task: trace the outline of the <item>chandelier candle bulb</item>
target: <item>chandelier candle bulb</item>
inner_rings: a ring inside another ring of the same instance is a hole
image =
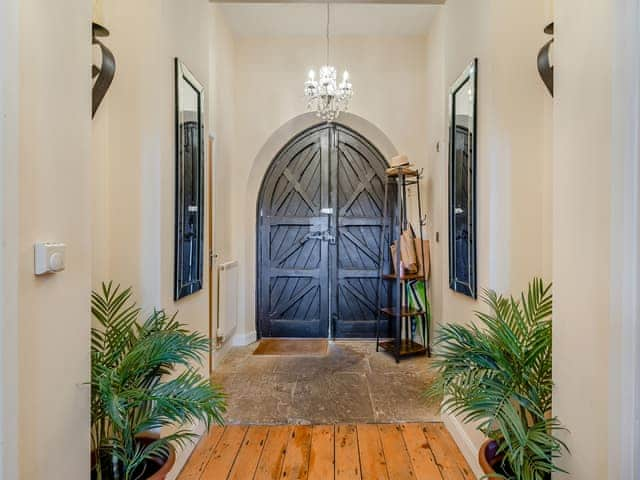
[[[327,45],[327,63],[320,67],[319,76],[319,80],[315,81],[315,71],[309,70],[308,79],[304,85],[305,96],[308,98],[307,107],[308,110],[315,110],[318,117],[327,122],[331,122],[338,118],[341,111],[346,111],[350,100],[353,94],[352,85],[349,81],[349,73],[345,70],[340,84],[337,83],[337,71],[330,63],[329,53],[330,27],[330,4],[327,2],[327,20],[326,29],[327,33],[326,37]]]

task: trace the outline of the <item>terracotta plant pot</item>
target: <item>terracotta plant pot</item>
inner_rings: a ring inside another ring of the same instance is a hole
[[[165,480],[168,474],[174,466],[176,459],[175,449],[171,446],[169,446],[169,456],[164,463],[154,462],[160,467],[151,476],[143,478],[145,480]],[[156,434],[149,433],[138,436],[137,439],[143,444],[148,444],[160,437]],[[95,456],[92,451],[92,465],[95,461]]]
[[[170,444],[169,449],[169,456],[159,469],[151,476],[146,478],[145,480],[165,480],[168,474],[174,466],[176,460],[175,449]],[[136,438],[140,439],[143,443],[146,441],[150,443],[159,437],[157,434],[143,434]]]
[[[493,474],[497,473],[494,467],[500,464],[503,457],[497,454],[498,448],[498,443],[494,440],[489,439],[483,443],[479,451],[478,458],[480,466],[485,474]]]

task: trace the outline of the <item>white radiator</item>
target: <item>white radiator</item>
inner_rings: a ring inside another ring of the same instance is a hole
[[[238,261],[229,261],[218,266],[218,292],[217,331],[216,335],[219,344],[223,343],[233,335],[236,329],[238,320]]]

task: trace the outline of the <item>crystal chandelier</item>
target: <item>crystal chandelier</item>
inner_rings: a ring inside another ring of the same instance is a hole
[[[329,64],[330,44],[330,4],[327,2],[326,43],[326,64],[320,68],[319,75],[319,80],[315,80],[315,73],[313,69],[309,71],[308,79],[305,83],[305,95],[308,99],[307,106],[307,110],[315,110],[318,117],[327,122],[331,122],[338,118],[341,111],[346,111],[350,100],[353,94],[352,85],[349,81],[349,75],[347,71],[344,71],[341,83],[337,85],[337,73],[335,68]]]

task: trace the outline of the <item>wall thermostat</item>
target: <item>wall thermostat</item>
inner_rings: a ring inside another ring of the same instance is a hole
[[[36,243],[34,246],[34,258],[35,274],[40,275],[59,272],[65,269],[65,257],[66,245],[62,243]]]

